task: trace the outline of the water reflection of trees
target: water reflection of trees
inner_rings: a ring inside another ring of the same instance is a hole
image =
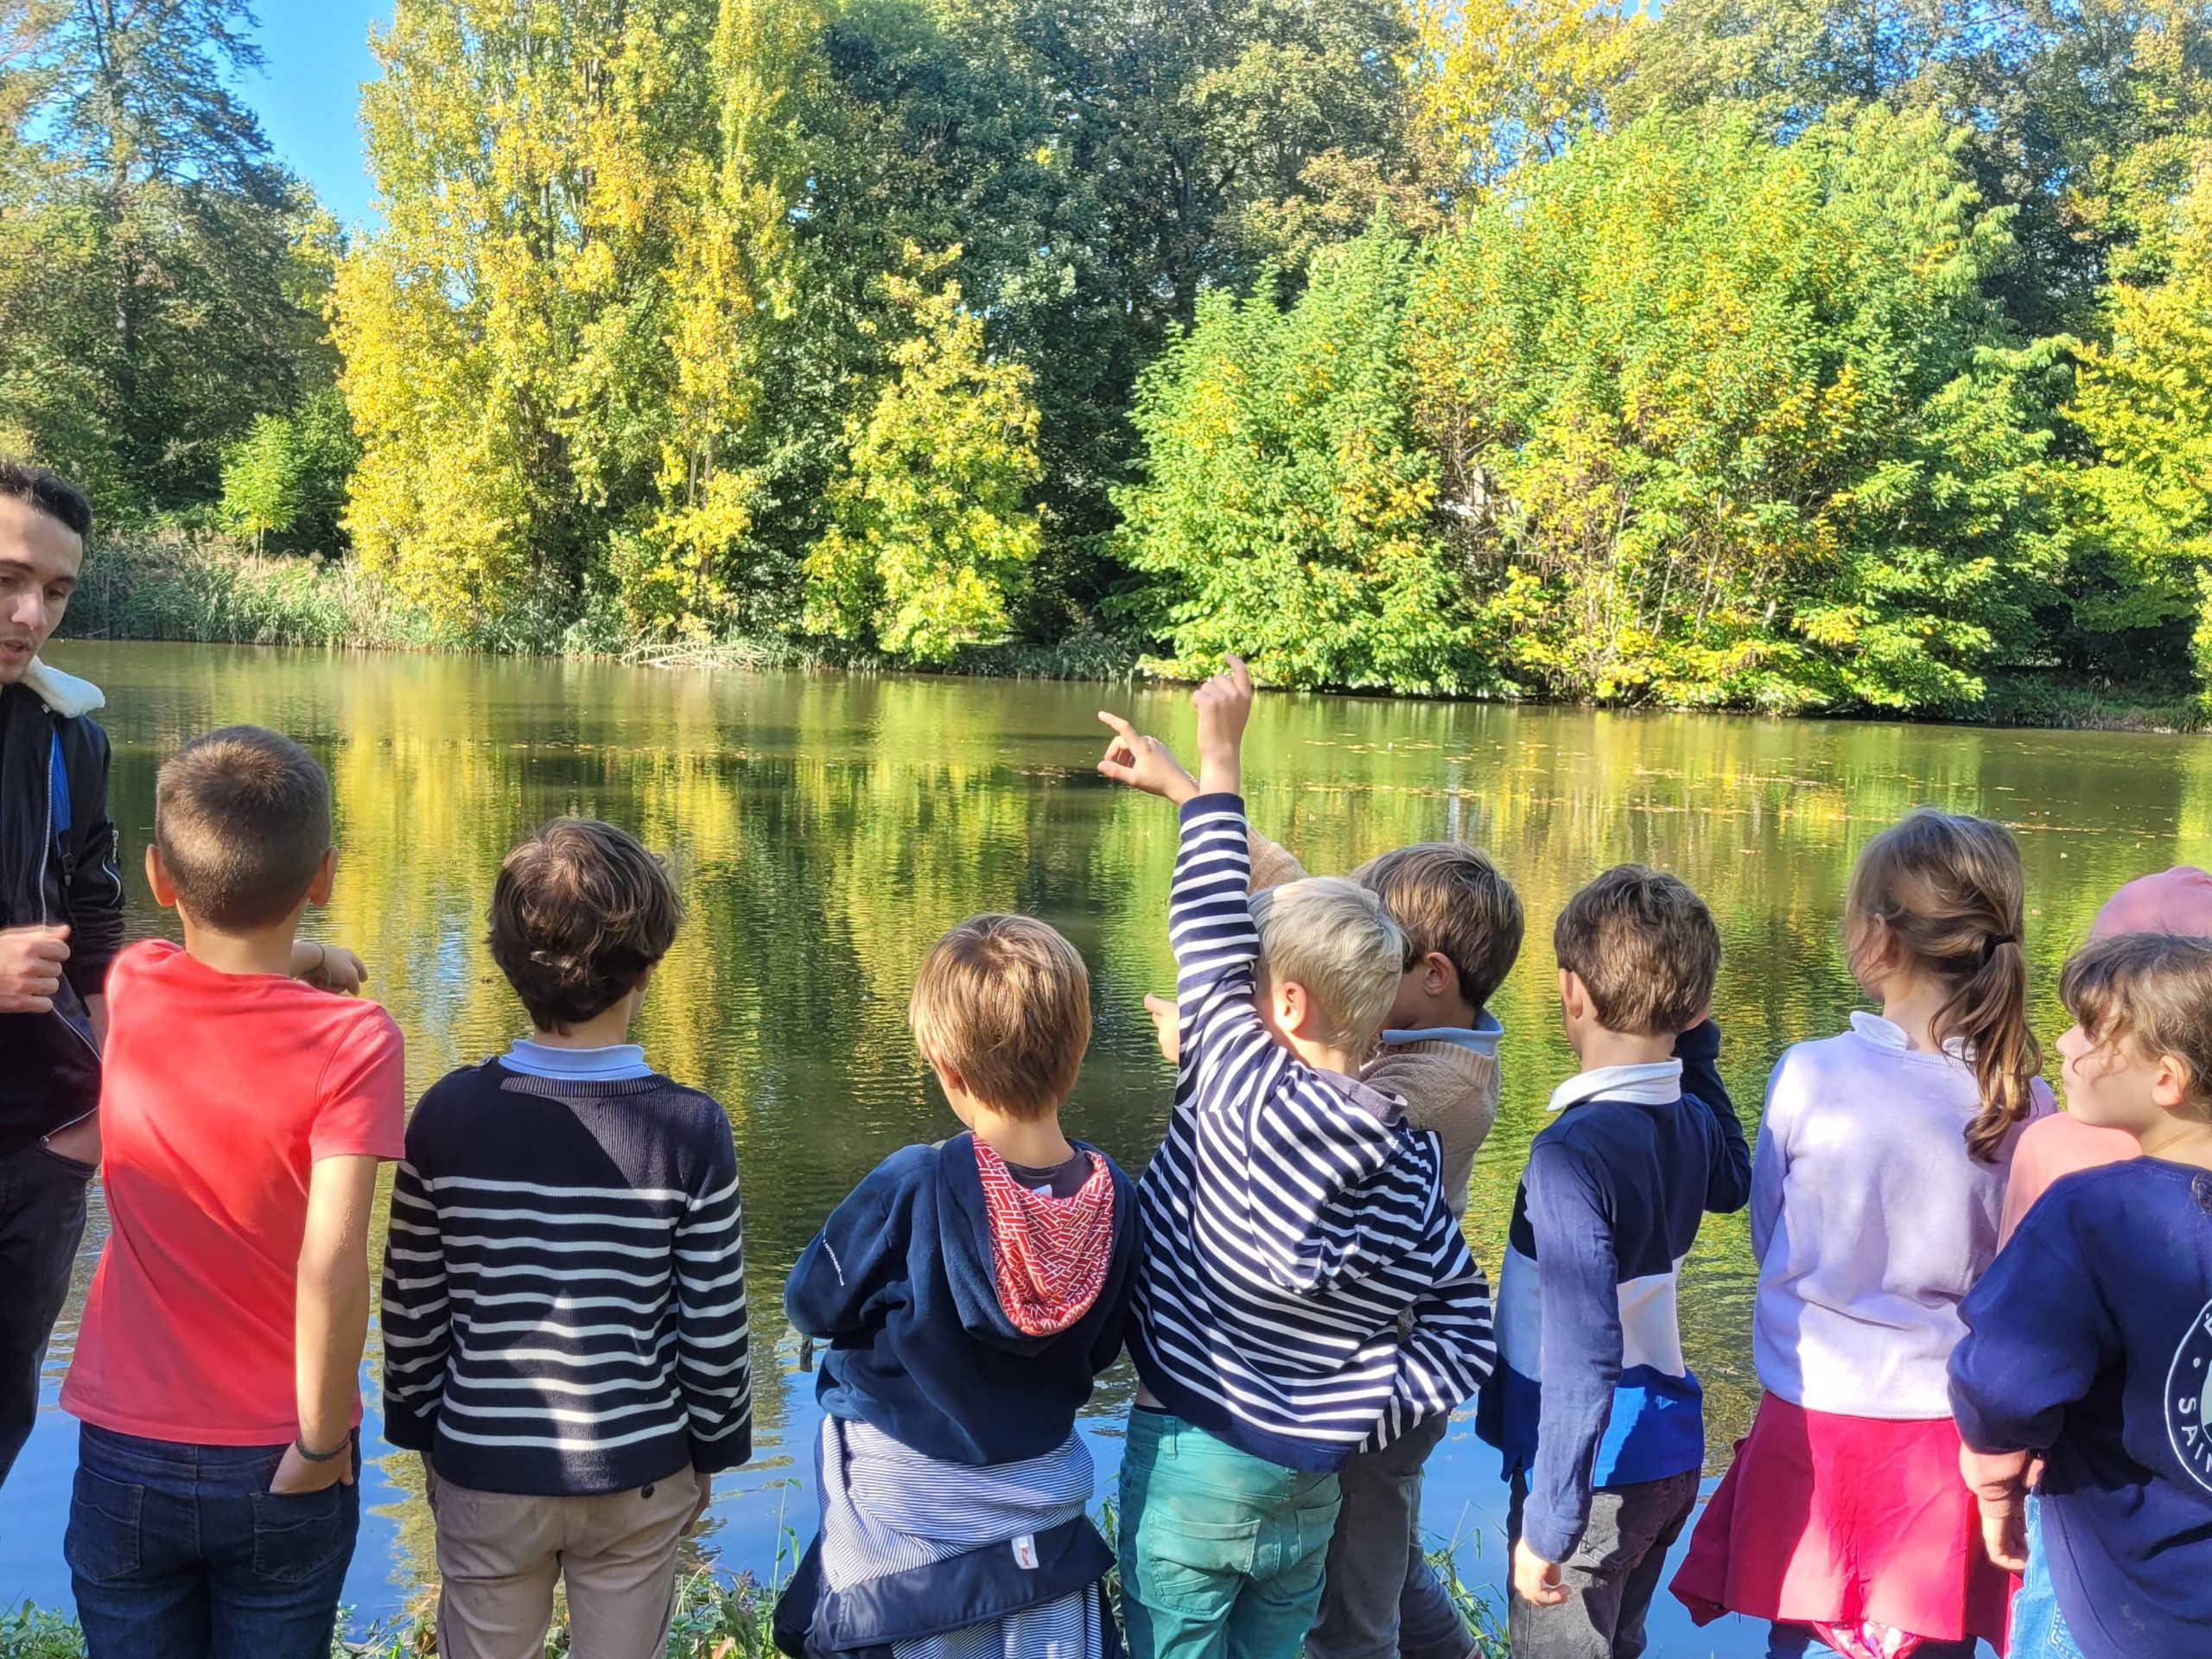
[[[931,939],[960,917],[989,907],[1032,910],[1066,930],[1092,963],[1099,1035],[1071,1115],[1075,1130],[1140,1166],[1155,1141],[1167,1091],[1137,999],[1172,982],[1162,918],[1175,836],[1166,806],[1111,791],[1091,776],[1102,695],[1188,749],[1186,702],[1165,692],[914,679],[688,675],[449,658],[346,658],[73,645],[70,664],[107,684],[118,747],[117,812],[135,855],[150,827],[153,766],[184,736],[236,719],[280,726],[310,744],[329,767],[339,804],[343,866],[325,932],[359,944],[408,1037],[413,1086],[501,1047],[520,1019],[482,944],[482,918],[500,855],[527,825],[564,811],[608,817],[672,858],[692,918],[648,998],[641,1035],[658,1065],[714,1091],[730,1110],[746,1180],[763,1434],[786,1421],[779,1289],[783,1271],[830,1205],[888,1149],[954,1128],[913,1054],[903,1017],[910,978]],[[1497,1001],[1507,1030],[1504,1112],[1477,1166],[1468,1232],[1483,1262],[1496,1268],[1516,1175],[1550,1088],[1572,1065],[1557,1030],[1548,928],[1566,895],[1603,864],[1638,857],[1676,869],[1713,903],[1728,946],[1717,1003],[1728,1037],[1723,1066],[1748,1123],[1781,1047],[1838,1028],[1854,999],[1836,936],[1849,857],[1864,837],[1919,800],[1994,814],[2018,827],[2028,866],[2038,1030],[2056,1036],[2055,969],[2112,886],[2142,870],[2212,856],[2212,747],[2177,740],[1268,697],[1255,717],[1248,788],[1255,818],[1319,870],[1342,869],[1386,847],[1457,831],[1489,846],[1516,880],[1530,915],[1529,945]],[[1685,1284],[1685,1342],[1714,1400],[1713,1446],[1722,1454],[1750,1413],[1748,1240],[1740,1217],[1707,1224]],[[134,884],[137,927],[159,926]],[[426,1540],[416,1516],[403,1527],[410,1550]]]

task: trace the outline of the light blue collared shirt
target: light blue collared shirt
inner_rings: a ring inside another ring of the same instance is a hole
[[[1446,1027],[1420,1029],[1385,1030],[1379,1039],[1383,1045],[1395,1046],[1423,1042],[1445,1042],[1495,1059],[1503,1033],[1501,1022],[1485,1009],[1471,1028]]]
[[[641,1045],[623,1044],[589,1049],[571,1049],[540,1044],[528,1039],[516,1039],[500,1062],[510,1071],[540,1079],[593,1082],[636,1080],[656,1075],[645,1060]]]

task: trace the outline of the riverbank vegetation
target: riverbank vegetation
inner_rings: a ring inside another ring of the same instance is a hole
[[[770,1659],[777,1653],[772,1635],[773,1596],[749,1576],[727,1581],[709,1569],[690,1571],[679,1581],[666,1651],[668,1659]],[[0,1611],[0,1659],[84,1659],[84,1637],[73,1620],[27,1605]],[[416,1611],[388,1625],[340,1637],[334,1643],[332,1659],[412,1659],[435,1655],[435,1598],[426,1598]],[[1465,1586],[1449,1551],[1433,1555],[1452,1597],[1477,1634],[1474,1659],[1505,1659],[1507,1649],[1497,1596]],[[558,1606],[544,1649],[545,1659],[564,1659],[571,1649],[565,1610]]]
[[[1061,646],[1183,672],[1236,643],[1275,683],[1617,702],[1995,717],[2034,706],[2169,723],[2194,717],[2212,673],[2212,9],[2204,0],[1675,0],[1656,13],[1573,0],[397,0],[361,111],[380,216],[349,234],[322,216],[227,90],[255,61],[237,0],[151,0],[126,15],[74,0],[0,0],[0,442],[85,477],[144,570],[80,627],[575,652],[719,649],[957,666]]]

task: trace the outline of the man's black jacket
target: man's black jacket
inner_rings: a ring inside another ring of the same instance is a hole
[[[97,688],[35,663],[22,682],[0,690],[0,928],[67,923],[70,955],[53,1013],[0,1015],[0,1155],[16,1150],[97,1108],[100,1069],[84,1001],[100,993],[107,969],[123,943],[124,918],[117,831],[107,808],[109,740],[88,715],[102,703]]]

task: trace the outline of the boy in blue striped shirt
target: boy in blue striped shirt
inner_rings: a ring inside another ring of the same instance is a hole
[[[1441,1190],[1436,1138],[1407,1124],[1403,1103],[1358,1081],[1407,967],[1406,938],[1375,895],[1344,879],[1307,879],[1252,896],[1239,753],[1252,690],[1242,662],[1197,691],[1201,792],[1185,804],[1168,919],[1178,967],[1179,1055],[1175,1105],[1166,1137],[1140,1186],[1143,1251],[1131,1349],[1141,1382],[1121,1475],[1121,1560],[1130,1648],[1136,1659],[1231,1653],[1240,1659],[1294,1659],[1313,1622],[1338,1504],[1337,1471],[1355,1449],[1383,1445],[1471,1397],[1493,1362],[1488,1293]],[[1100,770],[1132,785],[1157,746],[1120,725]]]

